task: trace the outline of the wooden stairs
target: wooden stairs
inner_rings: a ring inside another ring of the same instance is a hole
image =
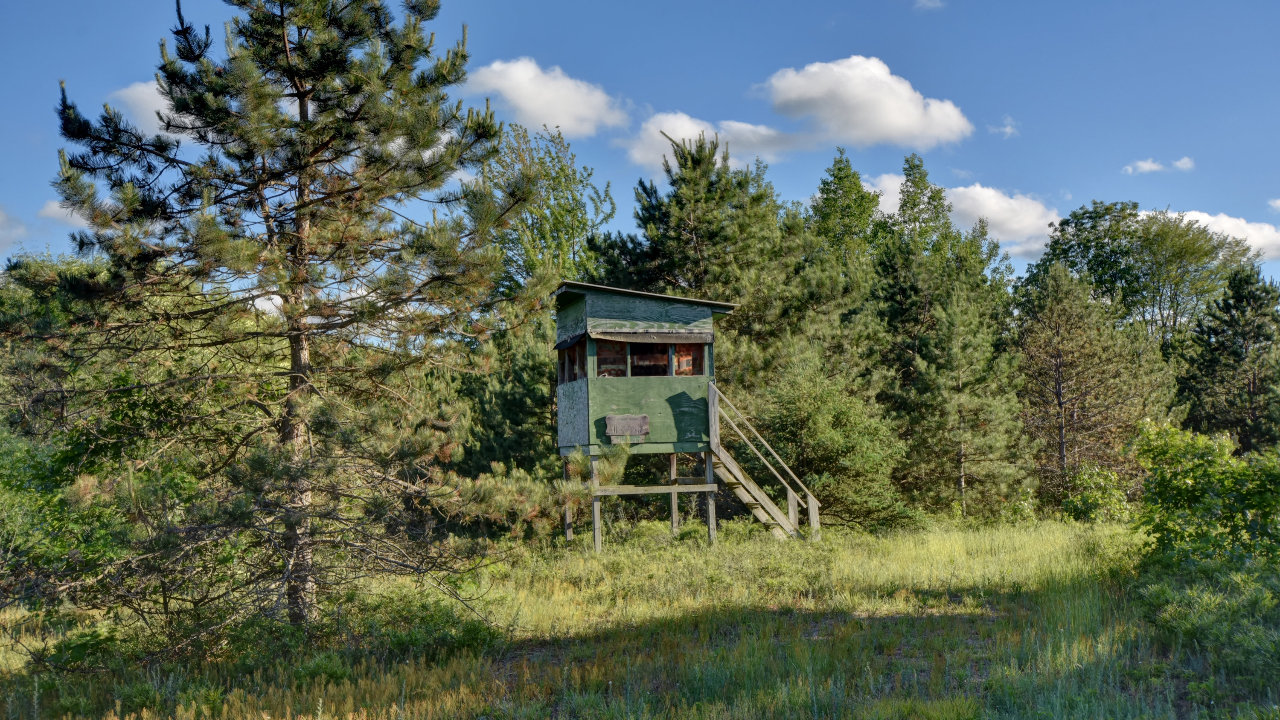
[[[804,507],[807,511],[811,539],[816,539],[819,533],[819,501],[791,470],[734,405],[710,382],[708,396],[710,421],[711,451],[710,455],[714,473],[773,535],[780,539],[800,537],[799,508]],[[785,513],[745,471],[720,442],[720,431],[722,421],[748,449],[749,448],[786,491],[787,509]],[[763,446],[775,463],[769,461],[758,446]]]

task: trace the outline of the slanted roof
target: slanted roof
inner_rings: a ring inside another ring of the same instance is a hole
[[[563,294],[572,294],[585,295],[591,292],[632,296],[654,300],[668,301],[708,307],[715,313],[726,314],[737,308],[737,304],[646,292],[574,281],[563,281],[557,289],[552,292],[552,297],[558,298]]]

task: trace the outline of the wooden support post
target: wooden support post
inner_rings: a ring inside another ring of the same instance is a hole
[[[809,519],[810,531],[810,540],[817,541],[820,537],[820,521],[819,517],[818,504],[815,497],[811,494],[807,494],[806,499]]]
[[[673,533],[678,532],[680,521],[678,502],[678,493],[673,489],[670,498],[671,520],[671,529]],[[673,453],[670,458],[669,479],[672,486],[677,486],[677,455]]]
[[[564,523],[563,528],[566,541],[573,541],[573,518],[570,506],[567,501],[564,508]],[[566,459],[562,461],[564,478],[567,482],[570,478],[569,464]]]
[[[597,460],[592,456],[591,464],[592,519],[593,543],[595,552],[599,553],[602,549],[601,506],[601,497],[596,493],[599,487],[597,471]]]
[[[711,544],[716,544],[716,522],[715,499],[715,491],[706,493],[707,512],[708,539]],[[705,471],[708,484],[715,484],[712,452],[704,452],[705,464]]]
[[[792,527],[799,530],[798,505],[798,495],[788,487],[787,492],[787,505],[788,519]]]

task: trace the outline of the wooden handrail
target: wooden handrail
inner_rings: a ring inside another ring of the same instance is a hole
[[[817,499],[812,492],[794,473],[779,456],[773,448],[764,440],[747,419],[719,389],[713,381],[709,386],[714,390],[718,400],[723,400],[728,407],[733,410],[757,439],[762,443],[769,452],[786,471],[800,488],[803,489],[806,495],[818,508],[822,505]],[[732,421],[731,417],[721,409],[720,411],[729,420],[732,427],[742,436],[741,432]],[[748,446],[759,456],[761,454],[747,441]],[[785,481],[779,476],[780,481],[791,490]],[[775,470],[773,474],[778,475]],[[765,463],[768,466],[767,460]]]
[[[787,490],[798,499],[799,495],[786,481],[742,432],[732,418],[726,413],[724,418],[735,432],[754,453]],[[801,501],[804,507],[808,507],[807,503]],[[805,493],[808,494],[807,488]]]

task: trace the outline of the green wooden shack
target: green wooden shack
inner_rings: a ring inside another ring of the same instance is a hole
[[[798,507],[808,508],[811,530],[816,535],[818,501],[715,385],[715,318],[734,312],[734,304],[665,295],[566,281],[553,294],[556,314],[557,386],[556,390],[558,447],[562,457],[580,451],[592,458],[593,534],[597,550],[601,544],[599,523],[600,501],[605,496],[670,493],[673,530],[679,526],[678,493],[705,493],[709,535],[714,540],[717,478],[733,491],[777,537],[791,537],[799,532]],[[653,485],[600,485],[596,480],[596,460],[610,446],[625,443],[631,454],[665,454],[671,457],[667,476]],[[735,437],[756,456],[785,489],[787,512],[780,510],[771,497],[752,481],[720,442],[721,419]],[[690,472],[681,477],[681,457],[692,460]],[[571,537],[573,520],[566,509],[565,530]]]

